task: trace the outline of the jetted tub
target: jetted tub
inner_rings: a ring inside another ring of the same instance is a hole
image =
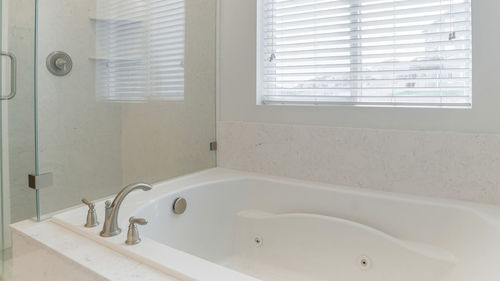
[[[479,281],[500,280],[500,207],[447,200],[442,200],[321,184],[216,168],[156,184],[152,191],[131,193],[122,204],[119,221],[123,233],[113,238],[103,238],[98,235],[101,227],[89,229],[83,227],[86,214],[85,206],[54,216],[53,221],[113,249],[163,271],[181,280],[211,280],[216,281],[235,280],[318,281],[327,280],[350,281]],[[146,218],[150,224],[138,227],[143,241],[133,246],[124,245],[129,216]],[[172,205],[178,196],[187,199],[187,209],[182,215],[173,214]],[[101,223],[103,220],[104,202],[99,202],[96,206]]]

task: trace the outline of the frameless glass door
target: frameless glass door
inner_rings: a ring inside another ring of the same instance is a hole
[[[1,233],[2,251],[2,267],[1,280],[10,280],[8,267],[10,256],[10,236],[8,225],[29,218],[36,218],[36,192],[28,187],[28,175],[36,173],[35,156],[35,93],[34,73],[35,67],[35,2],[31,0],[1,0],[1,24],[1,49],[3,54],[1,62],[0,85],[2,98],[0,102],[0,160],[1,164],[0,173],[1,210],[2,228]]]

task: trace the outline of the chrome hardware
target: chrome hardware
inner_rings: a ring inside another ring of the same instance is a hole
[[[64,76],[68,74],[72,69],[72,65],[73,66],[71,57],[66,53],[61,51],[55,51],[48,55],[46,62],[47,69],[54,75],[59,76]]]
[[[10,66],[11,66],[10,73],[10,77],[11,83],[10,81],[11,90],[8,96],[0,96],[0,100],[10,100],[15,97],[17,90],[17,60],[14,54],[10,52],[0,52],[0,55],[3,56],[9,57],[11,62]]]
[[[272,53],[269,58],[269,62],[273,62],[276,58],[276,54],[274,53]]]
[[[51,186],[53,183],[53,174],[51,173],[43,173],[45,174],[37,175],[31,175],[33,174],[28,175],[28,186],[31,188],[36,190]]]
[[[95,205],[94,203],[89,201],[86,199],[82,199],[81,201],[89,207],[89,209],[87,215],[86,223],[84,226],[88,228],[91,228],[96,226],[99,225],[98,219],[97,218],[97,214],[95,210]]]
[[[117,220],[121,204],[126,196],[131,192],[135,190],[142,189],[140,190],[148,191],[152,189],[151,185],[143,183],[137,183],[135,184],[131,184],[125,187],[119,192],[115,198],[112,203],[110,201],[106,201],[105,214],[105,220],[103,225],[103,229],[100,233],[100,236],[105,237],[111,237],[117,235],[121,233],[121,229],[119,228]]]
[[[449,39],[450,41],[456,39],[456,33],[457,32],[453,31],[449,33]]]
[[[133,245],[137,244],[141,241],[138,230],[136,224],[142,225],[146,225],[148,223],[146,219],[140,218],[136,218],[132,216],[129,220],[129,226],[127,236],[127,240],[124,242],[128,245]]]
[[[176,199],[175,200],[173,204],[173,212],[176,214],[183,214],[185,211],[187,207],[187,202],[184,198],[180,197]]]
[[[215,141],[213,142],[211,142],[210,145],[210,151],[217,151],[217,142]]]

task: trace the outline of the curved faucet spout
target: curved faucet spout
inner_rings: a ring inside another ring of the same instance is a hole
[[[121,230],[118,226],[117,220],[121,204],[126,196],[131,192],[135,190],[142,189],[140,190],[148,191],[152,189],[151,185],[143,183],[137,183],[128,185],[121,190],[114,199],[112,203],[110,201],[106,201],[105,217],[105,221],[103,225],[103,229],[100,233],[101,236],[106,237],[111,237],[120,234]]]

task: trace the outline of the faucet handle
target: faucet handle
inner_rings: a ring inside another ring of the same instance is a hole
[[[146,219],[142,218],[136,218],[132,216],[132,217],[129,218],[129,223],[132,224],[146,225],[149,222]]]
[[[129,218],[129,222],[130,224],[128,230],[127,236],[127,240],[124,242],[128,245],[134,245],[140,243],[141,241],[138,230],[136,224],[142,225],[146,225],[148,222],[146,219],[142,218],[136,218],[132,216],[132,217]]]
[[[95,207],[95,203],[92,202],[84,198],[85,199],[80,200],[90,208],[88,209],[94,209]]]
[[[97,226],[99,223],[97,218],[97,214],[95,210],[95,203],[92,202],[86,199],[82,199],[82,202],[88,206],[89,208],[87,215],[86,223],[84,226],[88,228],[91,228]]]

